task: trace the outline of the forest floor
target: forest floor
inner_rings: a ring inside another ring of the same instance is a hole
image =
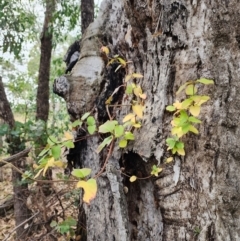
[[[67,231],[71,229],[74,232],[75,227],[69,227],[67,223],[62,223],[62,226],[57,226],[49,231],[45,224],[50,222],[51,227],[51,222],[60,223],[64,220],[71,218],[77,220],[79,196],[79,190],[74,189],[74,184],[61,184],[59,182],[51,184],[50,192],[46,194],[43,189],[45,187],[34,184],[29,185],[30,194],[27,201],[28,208],[32,211],[32,215],[37,214],[32,220],[31,227],[26,225],[26,228],[29,228],[32,233],[28,240],[35,241],[53,240],[66,241],[70,240],[70,233]],[[10,200],[13,200],[13,190],[11,168],[6,165],[0,168],[0,237],[0,241],[14,241],[16,235],[14,231],[15,225],[13,205],[7,210],[1,209],[2,205]],[[59,175],[60,170],[55,170],[52,175]],[[74,240],[78,240],[77,236]],[[61,230],[57,231],[57,228]]]

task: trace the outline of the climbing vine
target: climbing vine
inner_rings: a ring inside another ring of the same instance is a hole
[[[171,105],[167,106],[166,110],[173,113],[173,117],[171,123],[171,132],[172,136],[166,139],[167,146],[173,155],[177,154],[183,156],[185,155],[184,142],[182,141],[182,137],[190,132],[196,134],[200,133],[196,127],[196,125],[201,123],[201,120],[197,118],[200,114],[202,105],[210,99],[210,97],[206,95],[198,95],[198,85],[200,84],[209,85],[214,84],[213,80],[208,79],[204,78],[201,78],[195,81],[188,81],[183,85],[179,89],[176,94],[180,94],[185,89],[186,99],[185,97],[181,103],[178,100]],[[167,159],[167,162],[171,162],[173,160],[173,156]]]

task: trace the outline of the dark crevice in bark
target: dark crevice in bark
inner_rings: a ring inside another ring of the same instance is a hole
[[[113,64],[107,68],[105,80],[102,82],[101,91],[96,101],[96,104],[98,112],[98,119],[100,122],[104,122],[108,120],[109,118],[106,109],[106,102],[108,98],[109,98],[116,88],[123,84],[123,82],[125,74],[125,70],[121,69],[120,68],[117,72],[116,69],[119,65],[120,64]],[[111,105],[117,104],[121,104],[122,98],[124,93],[124,89],[122,86],[115,95],[114,93],[111,103]],[[112,115],[113,113],[114,107],[109,107],[109,110]]]
[[[65,171],[66,173],[70,173],[71,172],[73,168],[82,168],[83,166],[84,161],[86,157],[87,142],[86,138],[86,133],[83,129],[79,129],[81,130],[78,130],[78,133],[74,143],[74,148],[70,148],[69,151],[69,153],[67,155],[68,165],[66,170]]]
[[[78,221],[76,233],[76,237],[79,237],[80,235],[80,239],[77,239],[83,241],[87,241],[87,229],[86,231],[87,226],[86,215],[85,211],[83,207],[83,205],[82,203],[79,207]],[[80,198],[82,198],[81,196]]]

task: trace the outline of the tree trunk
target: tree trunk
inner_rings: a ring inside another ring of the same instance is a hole
[[[53,15],[55,8],[55,0],[47,0],[46,3],[45,19],[44,20],[43,29],[41,35],[41,47],[39,73],[38,81],[37,98],[37,108],[36,119],[38,119],[42,120],[46,122],[48,118],[49,110],[49,90],[50,68],[51,61],[52,43],[52,34],[51,23]]]
[[[239,120],[240,116],[240,98],[238,94],[240,90],[240,73],[239,69],[240,57],[240,40],[239,1],[200,0],[196,1],[175,1],[105,0],[102,4],[98,18],[88,28],[82,42],[81,56],[71,75],[57,80],[59,91],[66,100],[68,109],[73,119],[79,118],[81,114],[92,109],[96,103],[97,110],[95,114],[100,124],[106,120],[104,103],[114,89],[123,80],[124,70],[114,73],[111,66],[106,68],[100,52],[101,43],[109,47],[112,55],[119,54],[129,61],[134,61],[126,66],[126,74],[133,72],[142,73],[144,78],[136,81],[147,94],[142,128],[134,132],[135,140],[123,153],[115,146],[112,156],[108,162],[105,173],[98,178],[98,194],[88,207],[84,203],[84,217],[88,240],[93,240],[180,241],[217,241],[240,240],[240,210],[238,206],[240,199],[239,187],[240,177],[240,150],[238,142],[240,138]],[[204,87],[201,91],[212,99],[204,105],[201,114],[202,123],[199,130],[199,135],[189,135],[184,139],[186,154],[185,158],[175,156],[173,164],[165,167],[158,178],[152,178],[131,183],[120,172],[120,167],[125,168],[124,172],[129,175],[146,176],[150,173],[152,164],[162,163],[168,155],[165,140],[169,136],[171,116],[165,110],[166,106],[173,103],[177,89],[188,80],[195,80],[201,77],[214,79],[215,87]],[[94,152],[101,140],[96,136],[87,139],[87,146],[81,152],[81,165],[93,169],[93,176],[100,170],[106,157],[107,151],[99,155]],[[128,107],[123,107],[115,112],[118,120],[131,111]],[[122,92],[116,102],[127,103]],[[128,187],[128,194],[124,193],[124,186]]]
[[[28,235],[28,229],[24,229],[24,225],[21,225],[25,220],[29,218],[31,213],[29,209],[27,208],[26,201],[29,193],[27,184],[20,184],[21,178],[22,180],[21,174],[14,169],[12,169],[12,178],[14,197],[14,208],[15,224],[17,228],[16,231],[16,240],[25,240]],[[5,93],[1,76],[0,79],[0,117],[5,123],[9,125],[12,130],[15,126],[15,122],[13,114]],[[13,155],[23,150],[23,146],[19,136],[17,137],[13,135],[9,134],[7,137],[9,145],[9,154]],[[13,164],[20,169],[25,168],[25,158],[21,157],[16,160]]]
[[[86,29],[89,25],[89,24],[93,22],[94,18],[94,0],[81,0],[81,30],[82,34],[84,34]]]

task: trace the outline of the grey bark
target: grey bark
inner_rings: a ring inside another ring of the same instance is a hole
[[[90,23],[92,23],[94,19],[94,0],[81,0],[81,30],[82,34],[84,34],[86,30]]]
[[[126,59],[134,62],[126,67],[126,74],[132,71],[143,73],[145,78],[137,81],[147,95],[142,129],[135,131],[136,139],[123,154],[115,147],[104,174],[98,178],[98,191],[97,196],[90,206],[84,205],[86,217],[87,240],[94,240],[181,241],[217,241],[240,240],[240,194],[239,190],[240,176],[240,150],[238,142],[240,135],[239,121],[240,115],[240,70],[240,23],[239,18],[240,6],[239,1],[202,0],[190,1],[155,0],[151,1],[129,1],[107,0],[102,3],[98,18],[89,26],[83,39],[81,56],[70,77],[66,76],[68,89],[64,95],[68,109],[74,118],[78,118],[81,114],[94,108],[94,100],[99,100],[113,79],[109,77],[99,50],[101,43],[108,46],[114,54],[120,54]],[[165,110],[166,106],[173,103],[177,89],[188,80],[194,80],[202,77],[215,80],[215,87],[204,87],[201,91],[212,99],[204,105],[201,115],[202,122],[199,135],[188,135],[185,139],[186,157],[176,157],[172,165],[165,168],[159,177],[131,183],[119,174],[120,165],[125,167],[125,172],[131,175],[136,174],[144,176],[150,172],[152,164],[161,163],[168,156],[165,140],[169,134],[171,117]],[[106,153],[98,155],[94,152],[100,141],[96,136],[87,140],[87,147],[84,151],[85,155],[82,159],[83,165],[91,168],[94,174],[101,168]],[[116,118],[120,120],[130,110],[126,108],[116,111]],[[123,194],[124,186],[128,187],[129,193]],[[122,104],[127,104],[123,95]]]

